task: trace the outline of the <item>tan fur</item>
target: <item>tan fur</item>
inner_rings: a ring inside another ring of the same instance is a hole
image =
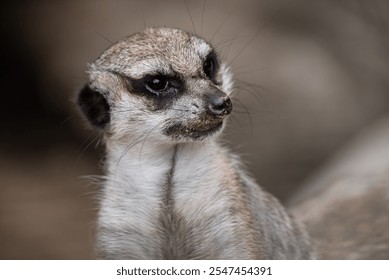
[[[221,61],[213,80],[206,75],[202,65],[213,48],[203,40],[179,29],[155,28],[126,38],[105,51],[90,67],[90,88],[104,96],[110,108],[110,121],[103,129],[107,149],[106,166],[106,179],[103,183],[101,206],[98,222],[98,250],[101,258],[158,259],[306,259],[314,257],[309,243],[309,239],[302,226],[295,222],[277,200],[264,191],[244,172],[239,160],[217,142],[217,137],[224,126],[227,113],[214,116],[208,112],[207,93],[216,92],[227,100],[232,91],[231,75],[227,66]],[[133,89],[148,75],[174,76],[183,83],[177,96],[167,97],[167,103],[159,103],[163,98],[138,93]],[[221,122],[221,128],[213,130]]]

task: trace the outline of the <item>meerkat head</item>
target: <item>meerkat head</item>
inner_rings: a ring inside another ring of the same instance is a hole
[[[116,140],[136,137],[140,140],[145,137],[152,138],[158,141],[178,142],[199,141],[218,134],[223,128],[226,116],[230,114],[233,107],[229,96],[232,89],[232,81],[230,72],[226,65],[220,61],[212,46],[198,37],[178,29],[162,28],[153,28],[131,36],[115,44],[105,51],[89,68],[89,83],[79,92],[78,103],[82,111],[92,126],[103,130],[109,139]]]

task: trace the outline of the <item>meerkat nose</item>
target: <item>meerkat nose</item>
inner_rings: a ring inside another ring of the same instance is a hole
[[[232,103],[230,99],[226,94],[217,92],[215,93],[208,94],[208,100],[207,108],[208,113],[212,114],[212,115],[220,117],[223,116],[228,115],[231,113],[232,109]]]

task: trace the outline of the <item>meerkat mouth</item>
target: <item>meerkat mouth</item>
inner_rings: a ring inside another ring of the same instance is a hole
[[[221,129],[223,125],[223,120],[215,122],[194,126],[188,126],[181,124],[177,124],[167,127],[164,131],[166,135],[170,136],[174,139],[178,139],[183,137],[188,138],[190,138],[196,140],[200,140],[217,132]]]
[[[219,130],[219,128],[220,130],[223,124],[223,121],[220,121],[216,123],[212,125],[212,126],[205,129],[201,128],[202,129],[193,130],[195,131],[206,134],[211,134]]]

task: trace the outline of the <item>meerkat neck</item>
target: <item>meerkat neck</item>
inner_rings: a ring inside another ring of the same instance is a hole
[[[204,164],[211,165],[213,155],[217,154],[220,145],[215,141],[202,142],[184,143],[168,145],[156,145],[152,143],[140,143],[133,145],[113,145],[107,144],[107,161],[108,181],[110,181],[119,188],[123,188],[127,186],[141,190],[145,190],[145,185],[151,188],[156,192],[160,192],[159,187],[166,178],[172,174],[177,165],[180,169],[184,165],[197,170],[208,171],[205,169],[196,169],[196,164]]]
[[[156,145],[153,143],[138,143],[134,145],[122,144],[113,144],[107,143],[107,158],[109,171],[113,171],[112,169],[118,169],[128,164],[133,165],[139,165],[139,169],[143,166],[145,169],[149,166],[170,166],[175,156],[185,158],[188,156],[193,156],[201,151],[201,155],[205,156],[210,153],[214,154],[213,150],[219,146],[216,141],[208,141],[206,142],[178,143],[167,145],[160,144]]]

